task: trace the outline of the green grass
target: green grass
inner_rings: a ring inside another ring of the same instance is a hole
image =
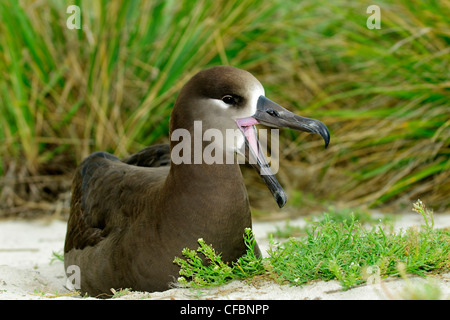
[[[316,6],[307,1],[300,16],[294,9],[292,23],[297,27],[290,30],[288,41],[292,46],[291,50],[286,50],[283,72],[274,82],[274,92],[278,91],[275,81],[282,82],[284,86],[283,98],[309,116],[313,115],[321,119],[332,128],[332,142],[325,154],[311,152],[304,147],[312,147],[316,144],[309,139],[297,149],[291,148],[289,155],[295,159],[300,158],[321,169],[310,172],[314,179],[314,191],[321,192],[329,197],[332,189],[337,199],[353,200],[353,204],[366,203],[372,206],[378,206],[406,194],[412,199],[426,196],[428,202],[448,207],[448,181],[445,177],[449,171],[449,122],[447,114],[450,77],[448,72],[450,59],[448,17],[450,10],[450,1],[431,2],[415,1],[377,1],[381,9],[382,30],[368,30],[365,26],[365,2],[352,2],[340,1],[324,4],[319,1]]]
[[[338,280],[345,289],[376,279],[401,275],[400,264],[404,273],[423,276],[432,271],[437,272],[450,270],[450,232],[445,230],[434,229],[431,221],[433,214],[419,201],[414,204],[414,210],[424,217],[425,225],[419,229],[414,227],[398,232],[386,232],[381,225],[376,225],[370,228],[365,227],[352,215],[343,220],[334,219],[328,214],[324,214],[323,218],[315,221],[310,220],[305,229],[306,235],[280,243],[272,242],[266,258],[256,258],[252,250],[253,236],[250,230],[246,230],[244,237],[248,253],[230,266],[224,263],[214,249],[199,240],[200,248],[196,251],[185,249],[182,253],[186,259],[176,258],[175,260],[181,267],[179,282],[185,285],[198,287],[203,286],[220,285],[234,279],[244,279],[263,274],[283,284],[301,285],[313,280]],[[208,263],[204,264],[199,253],[205,257]]]
[[[217,254],[213,248],[205,243],[203,239],[197,240],[200,246],[196,251],[185,248],[182,252],[183,258],[176,257],[173,262],[181,266],[179,274],[178,283],[182,285],[187,285],[195,287],[220,285],[235,279],[242,279],[261,274],[265,271],[262,259],[255,256],[254,250],[255,240],[251,229],[246,229],[244,235],[244,242],[247,248],[247,253],[230,266],[226,263],[222,261],[220,254]],[[204,261],[199,254],[206,258],[207,264],[205,265]]]
[[[277,238],[284,238],[286,239],[292,237],[307,236],[312,224],[317,223],[324,223],[328,220],[338,224],[346,224],[350,222],[350,217],[363,226],[378,224],[382,225],[384,229],[392,230],[395,219],[394,215],[385,214],[381,217],[374,217],[369,211],[359,208],[350,209],[348,208],[342,208],[338,209],[332,206],[331,206],[325,214],[318,216],[313,216],[305,218],[307,222],[307,226],[301,226],[291,225],[290,220],[286,220],[285,225],[281,227],[275,226],[276,230],[268,235]]]
[[[132,291],[130,290],[132,289],[128,288],[117,290],[111,288],[111,292],[113,293],[112,299],[119,298],[127,295]]]
[[[60,293],[57,291],[54,293],[49,293],[39,289],[33,289],[35,290],[31,293],[30,291],[28,294],[41,297],[44,298],[59,298],[64,297],[79,296],[79,293],[75,291],[74,291],[67,293]]]
[[[448,118],[450,83],[450,31],[449,27],[450,1],[422,1],[418,0],[376,1],[381,9],[381,30],[366,29],[368,3],[360,1],[288,0],[196,1],[149,1],[127,0],[108,1],[66,0],[30,1],[2,0],[0,10],[0,176],[18,173],[11,168],[25,167],[28,175],[41,175],[60,162],[71,169],[92,151],[104,150],[123,156],[155,142],[166,142],[170,113],[178,91],[195,72],[212,65],[229,64],[249,70],[264,84],[267,96],[296,113],[319,119],[331,129],[331,146],[324,152],[320,139],[288,130],[281,131],[282,162],[281,170],[302,164],[305,170],[293,177],[291,189],[314,190],[316,199],[339,199],[357,205],[379,206],[396,200],[421,198],[441,209],[448,208],[450,157],[450,122]],[[80,5],[82,30],[66,29],[67,5]],[[308,189],[297,181],[309,180]]]
[[[225,1],[103,1],[95,3],[91,1],[75,1],[81,9],[83,29],[79,31],[66,29],[65,20],[69,17],[65,8],[74,1],[51,1],[31,6],[31,1],[20,2],[7,0],[0,3],[0,17],[2,21],[0,41],[0,67],[4,76],[0,84],[4,101],[0,106],[2,117],[0,136],[7,143],[2,145],[5,151],[17,157],[23,153],[28,168],[33,172],[44,162],[50,159],[49,153],[58,145],[66,145],[72,148],[78,161],[93,150],[105,149],[122,155],[154,142],[167,134],[170,111],[178,91],[188,78],[208,64],[225,64],[243,47],[243,43],[236,43],[225,53],[231,40],[237,37],[251,37],[264,30],[258,31],[262,19],[272,15],[277,7],[267,5],[261,2],[245,0],[234,3]]]
[[[56,261],[60,261],[64,262],[64,255],[63,250],[59,250],[61,251],[52,251],[52,256],[50,261],[50,265],[51,264]]]

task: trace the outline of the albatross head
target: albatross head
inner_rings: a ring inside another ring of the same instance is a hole
[[[264,154],[261,150],[256,134],[255,124],[262,124],[274,128],[288,128],[321,135],[327,147],[330,140],[330,135],[326,126],[318,120],[302,117],[291,112],[265,97],[265,91],[260,82],[249,72],[229,66],[217,66],[199,72],[183,87],[178,97],[171,116],[171,136],[175,129],[182,128],[194,133],[194,123],[201,121],[202,132],[211,129],[216,130],[225,137],[228,129],[237,130],[239,133],[233,144],[225,143],[221,141],[214,141],[216,150],[225,153],[238,153],[244,155],[258,172],[272,193],[280,208],[286,203],[286,196],[282,188],[271,171]]]

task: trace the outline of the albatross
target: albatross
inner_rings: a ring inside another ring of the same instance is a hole
[[[251,214],[247,192],[236,154],[245,156],[264,181],[280,208],[286,203],[286,195],[268,165],[257,138],[255,125],[260,124],[273,128],[288,128],[320,135],[328,146],[330,138],[328,129],[322,122],[294,114],[265,97],[264,87],[251,73],[231,66],[216,66],[199,72],[188,81],[180,91],[171,114],[169,134],[171,138],[170,144],[150,146],[122,160],[106,152],[96,152],[87,157],[78,167],[73,178],[71,202],[64,249],[64,262],[66,270],[71,266],[77,266],[82,294],[97,296],[110,293],[112,289],[126,288],[149,292],[167,290],[178,276],[179,268],[173,261],[185,249],[198,246],[197,239],[202,238],[220,252],[224,261],[235,261],[246,252],[243,236],[244,230],[252,227]],[[220,139],[210,139],[195,147],[193,138],[189,143],[193,149],[173,152],[182,139],[171,139],[176,135],[181,136],[180,132],[194,134],[195,124],[201,121],[202,132],[212,129],[225,135],[227,130],[239,130],[232,143],[221,143]],[[215,162],[198,161],[196,153],[201,152],[210,145],[226,159],[235,159],[231,161]],[[180,157],[187,161],[173,161],[174,156]],[[256,244],[255,251],[261,254]]]

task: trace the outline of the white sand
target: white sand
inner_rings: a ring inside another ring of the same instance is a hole
[[[80,296],[61,296],[70,293],[65,287],[66,280],[63,263],[57,260],[51,263],[52,257],[52,251],[62,252],[66,228],[66,223],[58,220],[48,221],[39,220],[35,221],[0,221],[0,299],[80,299]],[[157,299],[280,299],[288,300],[309,299],[392,299],[401,298],[406,286],[410,286],[428,280],[423,278],[415,277],[410,277],[407,284],[403,279],[394,278],[385,280],[380,284],[366,285],[343,291],[338,281],[318,281],[299,287],[280,285],[270,281],[258,280],[249,282],[243,281],[234,281],[224,286],[202,289],[173,289],[162,292],[150,293],[131,292],[119,299],[138,299],[142,298]],[[263,222],[255,223],[253,229],[263,252],[267,249],[268,241],[266,237],[268,232],[275,230],[275,225],[283,226],[285,221],[277,222]],[[431,277],[440,287],[443,297],[450,298],[450,272]],[[423,224],[420,216],[416,214],[408,214],[402,216],[396,223],[396,228]],[[450,214],[441,215],[435,214],[435,227],[450,227]],[[290,221],[291,225],[301,224],[305,221],[301,219]]]

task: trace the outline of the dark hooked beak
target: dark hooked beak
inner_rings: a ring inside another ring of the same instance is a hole
[[[254,125],[259,123],[274,128],[289,128],[297,130],[321,135],[325,142],[325,148],[329,145],[330,135],[326,126],[320,121],[299,116],[287,110],[264,96],[260,96],[257,103],[257,110],[253,116],[246,118],[237,119],[236,123],[245,136],[245,142],[248,152],[243,152],[250,164],[256,169],[271,192],[280,208],[285,205],[287,198],[284,191],[272,172],[257,139],[256,132]]]
[[[261,124],[271,127],[280,128],[288,128],[297,130],[321,135],[325,142],[325,149],[328,145],[330,140],[330,135],[328,129],[321,121],[313,119],[302,117],[287,110],[264,96],[260,96],[257,103],[257,110],[253,117]]]

